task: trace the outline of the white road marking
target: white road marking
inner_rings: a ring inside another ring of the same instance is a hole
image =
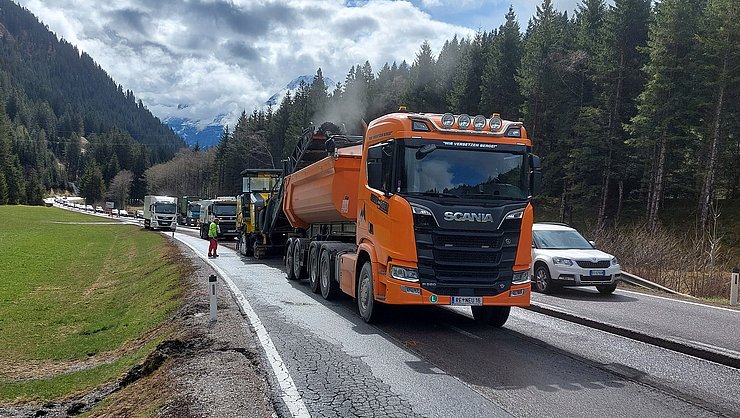
[[[243,294],[225,271],[220,268],[211,260],[204,257],[199,250],[187,242],[181,239],[178,234],[174,237],[192,249],[195,253],[211,266],[221,277],[227,285],[247,316],[265,352],[274,374],[280,386],[282,392],[281,396],[292,416],[301,418],[310,417],[308,410],[299,393],[296,386],[272,341],[266,329],[253,309]]]
[[[476,335],[457,327],[453,325],[447,324],[448,327],[453,330],[461,334],[474,339],[482,339],[482,338]]]
[[[636,295],[645,296],[671,301],[694,305],[703,307],[710,308],[732,312],[740,314],[740,310],[722,307],[706,304],[676,299],[669,298],[645,293],[631,291],[627,290],[620,289],[616,292],[622,292]]]

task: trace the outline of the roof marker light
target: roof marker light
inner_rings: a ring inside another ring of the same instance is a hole
[[[444,128],[447,129],[451,128],[454,124],[455,119],[453,114],[451,113],[446,113],[441,117],[441,122]]]
[[[461,129],[467,129],[469,128],[471,123],[471,119],[469,115],[465,114],[463,114],[458,117],[458,127]]]

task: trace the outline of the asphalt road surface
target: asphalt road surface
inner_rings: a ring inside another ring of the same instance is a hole
[[[428,416],[432,417],[551,416],[740,416],[739,370],[533,312],[515,308],[503,330],[475,323],[468,308],[390,308],[386,320],[378,325],[367,325],[359,318],[354,301],[347,297],[328,302],[311,292],[306,282],[291,282],[286,279],[278,259],[259,261],[236,254],[225,241],[219,251],[222,257],[210,261],[233,281],[238,296],[247,300],[266,331],[277,354],[265,356],[272,361],[278,361],[290,377],[278,377],[280,385],[288,380],[299,396],[300,410],[312,416]],[[642,295],[618,293],[616,301],[589,300],[580,296],[561,298],[572,312],[584,308],[599,313],[602,306],[620,312],[619,306],[636,306]],[[180,228],[176,235],[204,256],[208,245],[187,228]],[[677,320],[669,315],[651,315],[660,333],[674,325],[663,323]],[[652,309],[667,312],[663,299],[654,299]],[[651,320],[643,317],[642,326],[651,326]],[[699,307],[695,307],[699,319],[705,312]],[[698,333],[696,339],[704,338],[706,334]]]

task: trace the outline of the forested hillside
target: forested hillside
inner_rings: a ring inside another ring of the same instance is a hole
[[[555,10],[550,0],[545,0],[522,32],[513,9],[502,26],[489,32],[481,32],[471,39],[450,39],[436,56],[427,43],[422,44],[413,63],[386,64],[376,73],[367,62],[352,67],[338,89],[328,92],[319,69],[312,85],[306,84],[274,108],[242,115],[234,129],[226,132],[216,154],[218,193],[233,194],[240,190],[239,173],[243,168],[279,164],[280,158],[290,151],[299,131],[311,122],[317,126],[326,120],[347,125],[348,130],[358,132],[362,122],[397,109],[400,103],[415,111],[467,113],[488,115],[496,111],[506,118],[523,121],[534,141],[535,152],[543,157],[546,196],[557,200],[563,219],[580,206],[595,208],[598,225],[620,218],[626,202],[639,202],[645,207],[644,220],[654,227],[658,223],[660,209],[666,201],[686,201],[695,207],[700,229],[707,225],[712,201],[736,198],[740,189],[740,140],[737,135],[740,124],[740,42],[737,1],[731,0],[663,0],[652,9],[650,0],[616,0],[611,7],[602,0],[583,0],[574,15]]]
[[[91,197],[101,199],[112,180],[122,169],[130,171],[134,180],[134,194],[144,195],[144,184],[135,180],[152,164],[168,160],[184,145],[182,140],[150,113],[132,91],[125,91],[88,55],[52,33],[27,10],[8,0],[0,0],[0,162],[0,203],[20,203],[39,204],[42,196],[51,189],[65,190],[72,181],[93,193]]]
[[[733,254],[740,254],[740,220],[737,209],[740,187],[740,25],[737,0],[664,0],[654,4],[649,0],[615,0],[612,6],[601,0],[584,0],[573,15],[554,9],[551,0],[544,0],[523,31],[512,8],[500,28],[465,39],[451,38],[436,55],[427,43],[422,44],[413,63],[386,63],[377,73],[368,62],[351,67],[343,83],[329,92],[319,69],[311,85],[303,84],[294,95],[287,95],[275,108],[243,114],[233,129],[227,129],[215,153],[201,153],[201,160],[213,165],[214,177],[182,193],[232,195],[241,192],[241,171],[247,168],[280,167],[280,160],[291,151],[301,130],[312,122],[315,127],[326,121],[345,125],[350,133],[361,133],[361,124],[405,104],[412,111],[466,113],[471,115],[501,113],[504,118],[523,121],[534,143],[534,151],[543,158],[544,194],[535,200],[537,219],[573,222],[625,262],[622,266],[672,287],[699,295],[723,295]],[[167,169],[147,172],[150,184],[162,184],[162,179],[184,165],[170,162]],[[189,152],[182,161],[198,156]]]

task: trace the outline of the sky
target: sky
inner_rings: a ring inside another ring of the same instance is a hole
[[[118,83],[134,92],[154,114],[162,119],[173,116],[196,120],[203,126],[219,115],[227,115],[223,122],[232,126],[239,113],[261,107],[266,100],[297,76],[315,73],[320,66],[324,75],[336,81],[343,81],[351,66],[369,61],[376,73],[386,63],[406,61],[411,64],[425,39],[437,55],[446,40],[474,35],[478,30],[489,31],[502,24],[509,5],[513,5],[523,31],[541,0],[409,0],[119,0],[112,2],[93,0],[15,0],[35,15],[57,35],[86,52]],[[572,12],[579,0],[553,0],[557,10]]]

